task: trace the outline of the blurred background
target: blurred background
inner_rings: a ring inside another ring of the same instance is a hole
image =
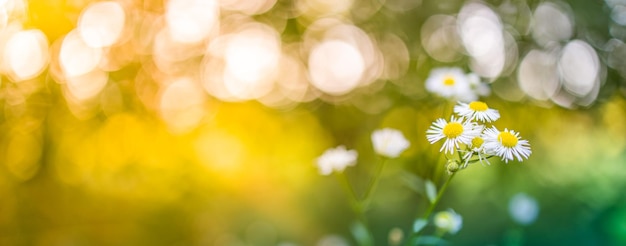
[[[492,161],[490,166],[474,165],[458,174],[437,210],[453,209],[463,217],[463,227],[457,235],[444,237],[453,245],[626,245],[626,222],[626,0],[525,1],[345,0],[123,0],[101,1],[73,0],[0,0],[0,245],[356,245],[349,228],[355,218],[334,176],[320,176],[314,161],[325,149],[342,144],[359,152],[359,163],[345,171],[358,191],[364,190],[377,159],[371,147],[370,132],[386,126],[401,130],[412,144],[405,154],[387,164],[368,214],[377,245],[388,245],[389,234],[409,234],[415,212],[426,210],[423,181],[443,179],[438,145],[428,145],[425,129],[451,105],[424,90],[424,82],[432,68],[456,66],[478,75],[491,86],[491,95],[481,98],[503,115],[495,126],[517,130],[531,143],[533,154],[524,163]],[[533,222],[522,226],[509,215],[509,200],[519,192],[535,198],[540,211]]]

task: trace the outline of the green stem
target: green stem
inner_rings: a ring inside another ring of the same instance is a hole
[[[363,205],[360,201],[355,191],[350,184],[347,175],[343,172],[339,172],[336,176],[339,181],[346,192],[346,193],[350,193],[351,198],[350,203],[352,209],[356,214],[358,219],[363,225],[366,231],[369,238],[370,242],[373,242],[373,235],[369,228],[368,221],[365,215],[365,210]]]
[[[372,196],[371,196],[373,191],[375,190],[379,182],[382,172],[383,168],[386,163],[388,159],[384,157],[382,157],[382,159],[379,165],[378,165],[373,177],[369,184],[368,188],[367,188],[362,200],[361,199],[362,203],[364,209],[367,209],[368,206],[371,201]]]
[[[348,181],[347,175],[343,172],[338,172],[337,171],[336,176],[339,182],[347,193],[352,197],[351,201],[358,201],[358,197],[355,191],[350,184],[349,179]]]
[[[445,192],[449,184],[457,172],[453,172],[445,182],[439,191],[435,199],[431,204],[426,212],[422,218],[424,219],[428,219],[434,210],[436,206]]]
[[[453,172],[448,178],[440,189],[435,199],[430,205],[429,207],[425,213],[421,218],[425,220],[428,220],[431,215],[434,211],[434,210],[441,199],[446,190],[454,176],[455,176],[457,172]],[[410,236],[406,242],[408,243],[412,241],[413,239],[417,238],[422,230],[419,231],[415,233],[414,233]],[[416,216],[417,219],[420,216]]]

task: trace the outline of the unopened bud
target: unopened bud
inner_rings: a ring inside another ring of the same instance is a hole
[[[460,166],[458,162],[459,161],[453,160],[449,160],[447,164],[447,170],[449,174],[455,173],[455,172],[459,170]]]

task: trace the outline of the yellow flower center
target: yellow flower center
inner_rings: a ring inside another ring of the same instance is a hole
[[[473,110],[474,111],[485,111],[489,109],[486,103],[479,101],[474,101],[469,104],[469,108]]]
[[[443,133],[446,137],[451,138],[455,138],[459,136],[463,133],[463,127],[460,123],[456,122],[450,122],[452,123],[448,123],[443,129]]]
[[[509,132],[503,131],[498,135],[498,139],[501,143],[502,145],[506,147],[511,148],[516,146],[518,141],[517,137],[512,134]]]
[[[443,81],[444,85],[449,86],[451,86],[455,84],[455,82],[454,78],[450,76],[446,76]]]
[[[480,137],[474,137],[476,138],[472,139],[472,143],[471,141],[472,147],[477,148],[481,147],[484,142],[484,140]]]

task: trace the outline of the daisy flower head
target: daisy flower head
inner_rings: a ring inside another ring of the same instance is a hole
[[[484,166],[484,161],[488,164],[490,164],[489,160],[483,155],[488,154],[485,149],[484,146],[484,138],[481,136],[477,136],[472,139],[472,140],[467,146],[469,150],[463,157],[464,161],[465,159],[464,167],[467,167],[471,158],[474,154],[478,156],[478,161],[482,163]]]
[[[501,157],[507,164],[509,160],[517,159],[520,162],[529,157],[531,153],[529,142],[520,138],[518,133],[512,130],[505,129],[504,131],[500,131],[494,126],[484,131],[484,149],[491,154]]]
[[[358,154],[355,150],[347,150],[345,146],[342,145],[337,147],[326,150],[321,156],[317,158],[317,165],[321,175],[329,175],[334,171],[341,172],[348,166],[355,166]]]
[[[410,145],[409,141],[403,136],[402,132],[394,129],[388,128],[377,130],[372,133],[371,138],[374,148],[375,152],[380,155],[387,157],[392,158],[398,157],[403,151],[407,149]]]
[[[461,144],[468,144],[477,136],[481,134],[482,127],[479,126],[469,121],[466,121],[462,118],[456,118],[452,115],[449,122],[442,118],[436,120],[426,132],[426,136],[431,145],[440,140],[445,139],[444,143],[439,152],[449,153],[452,154],[455,149],[459,148]]]
[[[487,104],[481,101],[473,101],[469,103],[459,102],[454,108],[454,112],[461,116],[462,116],[468,119],[473,120],[484,122],[493,122],[500,118],[500,114],[499,114],[498,110],[493,109],[489,108]]]
[[[477,100],[477,96],[472,90],[466,75],[460,68],[452,67],[441,68],[433,69],[425,82],[426,89],[430,92],[449,99],[455,99],[465,101]]]

